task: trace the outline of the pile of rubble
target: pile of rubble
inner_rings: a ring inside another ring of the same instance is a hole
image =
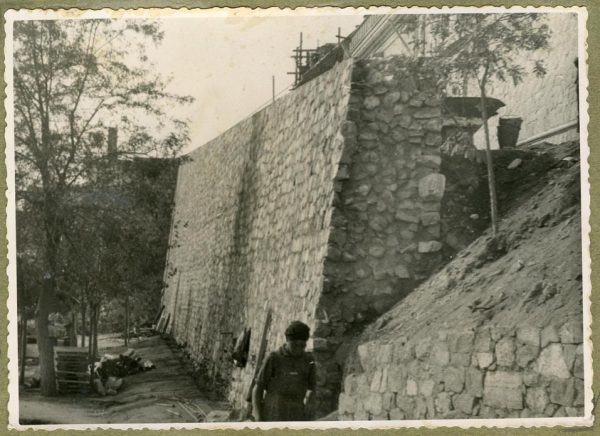
[[[123,353],[118,355],[110,354],[105,354],[99,361],[94,364],[94,386],[97,392],[101,395],[115,395],[123,384],[123,377],[154,369],[155,365],[149,360],[142,361],[142,358],[137,355],[133,349],[128,349]]]

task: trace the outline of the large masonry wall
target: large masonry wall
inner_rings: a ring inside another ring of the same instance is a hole
[[[214,388],[222,387],[236,409],[242,406],[255,370],[268,309],[273,317],[266,334],[268,352],[283,344],[285,326],[295,318],[308,323],[314,335],[308,347],[313,349],[317,366],[319,415],[336,410],[344,364],[351,343],[369,323],[406,295],[442,263],[441,207],[446,178],[439,172],[442,117],[435,81],[399,57],[339,64],[192,153],[180,170],[169,262],[168,283],[164,303],[172,319],[172,334],[189,352]],[[242,369],[232,367],[231,356],[233,341],[245,327],[251,328],[249,363]]]
[[[334,180],[343,148],[343,139],[339,130],[346,115],[350,90],[351,63],[341,63],[327,73],[276,102],[190,154],[191,160],[181,166],[176,196],[176,204],[168,264],[168,284],[163,301],[172,320],[172,333],[179,343],[184,343],[201,371],[218,388],[219,381],[237,407],[242,404],[254,370],[267,309],[272,309],[272,324],[267,334],[268,350],[273,350],[284,341],[283,333],[288,323],[297,318],[313,326],[315,307],[321,291],[323,259],[327,250]],[[245,326],[251,328],[249,362],[243,370],[233,368],[231,357],[233,342]]]

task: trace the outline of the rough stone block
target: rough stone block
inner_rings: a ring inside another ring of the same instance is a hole
[[[474,351],[481,352],[487,352],[492,351],[492,347],[493,343],[492,343],[490,331],[488,329],[484,329],[479,331],[476,335],[474,345]]]
[[[397,91],[393,91],[385,96],[383,100],[383,104],[387,106],[391,106],[395,103],[401,98],[401,94]]]
[[[471,415],[475,404],[475,397],[467,393],[464,393],[454,396],[452,401],[454,409],[458,410],[466,414]]]
[[[365,342],[365,343],[358,345],[357,349],[360,361],[362,368],[366,370],[371,367],[374,362],[372,358],[376,352],[376,348],[374,342]]]
[[[438,107],[421,107],[413,112],[413,117],[419,119],[427,119],[431,118],[440,117],[441,115],[441,109]]]
[[[470,365],[471,363],[471,354],[469,353],[460,353],[455,352],[451,353],[451,360],[450,362],[452,366],[462,366],[466,367]]]
[[[423,360],[429,357],[431,350],[432,344],[431,337],[427,337],[417,342],[415,349],[415,353],[418,360]]]
[[[413,379],[409,378],[406,383],[406,395],[411,396],[416,396],[418,392],[418,387],[417,382]]]
[[[356,405],[356,398],[352,395],[348,395],[342,392],[339,397],[338,404],[338,409],[339,413],[354,413]]]
[[[527,390],[526,397],[526,403],[529,408],[538,415],[542,415],[549,402],[549,399],[546,391],[544,387],[528,388]]]
[[[565,409],[566,415],[570,417],[574,417],[583,416],[584,414],[584,410],[583,408],[567,407]]]
[[[385,254],[386,250],[385,246],[381,243],[378,244],[374,245],[372,245],[369,249],[369,254],[374,257],[377,258],[381,258]]]
[[[416,399],[414,412],[417,419],[425,419],[427,416],[427,411],[428,407],[426,399],[422,397],[417,397]]]
[[[495,347],[496,361],[499,366],[508,367],[512,366],[514,362],[515,358],[515,353],[514,349],[515,347],[513,338],[509,337],[504,337],[497,343]]]
[[[426,379],[428,380],[423,380],[419,381],[419,393],[427,397],[431,396],[433,394],[433,390],[435,385],[435,382],[431,379]]]
[[[560,338],[557,329],[553,325],[549,325],[543,329],[541,333],[541,337],[540,346],[544,348],[551,343],[556,343],[560,341]]]
[[[555,404],[558,404],[564,406],[572,406],[575,394],[575,387],[573,379],[569,379],[567,380],[553,380],[550,385],[550,401]]]
[[[440,132],[442,127],[442,122],[441,118],[432,118],[434,119],[430,119],[424,124],[423,128],[427,131],[434,132]]]
[[[577,355],[577,351],[580,346],[579,345],[571,344],[567,344],[563,345],[563,353],[565,358],[565,362],[567,366],[567,367],[570,371],[573,369],[573,365],[576,359]]]
[[[490,329],[490,333],[493,341],[498,341],[504,337],[506,337],[504,336],[510,337],[514,336],[514,331],[507,329],[509,328],[498,326],[492,326]]]
[[[410,397],[403,395],[398,395],[396,398],[396,406],[402,410],[405,414],[407,416],[412,416],[415,406],[415,401],[414,397]]]
[[[465,368],[446,367],[443,373],[444,383],[447,391],[451,391],[456,393],[460,393],[463,390],[465,381]]]
[[[382,407],[384,411],[390,411],[395,405],[395,395],[390,392],[386,392],[382,394]]]
[[[418,186],[418,191],[420,197],[426,200],[441,200],[443,197],[445,189],[445,184],[446,180],[443,174],[430,174],[420,179]]]
[[[531,346],[539,347],[540,343],[540,330],[536,327],[527,326],[517,329],[517,341],[522,344],[533,345]]]
[[[537,361],[537,369],[540,374],[549,377],[553,377],[561,379],[566,379],[570,377],[570,373],[565,360],[563,352],[562,345],[558,344],[551,344],[542,350]]]
[[[382,386],[383,382],[382,383],[383,373],[383,369],[379,368],[373,373],[371,382],[370,387],[370,391],[373,392],[379,392]]]
[[[408,279],[411,277],[408,269],[405,265],[399,264],[395,266],[394,270],[394,274],[397,278],[404,279]]]
[[[425,143],[426,145],[431,147],[436,146],[440,146],[442,142],[442,138],[440,134],[434,133],[427,133],[425,136]]]
[[[555,415],[554,414],[558,406],[551,403],[549,404],[548,404],[544,410],[543,415],[547,417],[551,417]]]
[[[501,371],[495,371],[493,372],[488,372],[485,378],[483,398],[484,404],[491,407],[512,409],[523,410],[523,394],[522,392],[523,386],[521,373]]]
[[[423,226],[428,226],[433,225],[439,223],[441,218],[439,212],[424,212],[423,214],[422,212],[420,219]]]
[[[449,358],[450,354],[449,353],[447,344],[443,343],[437,343],[433,348],[432,356],[431,360],[435,365],[444,366],[449,363]]]
[[[478,398],[482,397],[483,393],[483,372],[473,367],[466,368],[466,392],[473,396]]]
[[[394,408],[390,410],[389,414],[390,420],[403,420],[405,419],[405,415],[403,411],[399,408]]]
[[[561,342],[564,344],[579,344],[583,342],[583,327],[581,322],[572,321],[564,324],[560,329],[559,333]]]
[[[494,361],[494,357],[493,353],[487,352],[481,352],[476,354],[478,365],[481,369],[487,369]]]
[[[452,410],[452,398],[450,393],[446,392],[442,392],[436,396],[435,401],[435,409],[437,413],[443,416]]]
[[[455,343],[453,339],[450,343],[451,351],[462,353],[469,353],[473,350],[473,346],[475,334],[473,331],[466,331],[452,337],[455,338]]]
[[[387,379],[389,391],[394,392],[403,392],[406,382],[406,371],[403,366],[390,366],[388,369]]]
[[[576,355],[575,361],[573,367],[573,375],[579,379],[583,379],[584,377],[584,365],[583,353],[582,355],[581,353]]]
[[[374,415],[381,414],[382,410],[383,401],[382,394],[374,392],[372,392],[364,399],[364,407],[366,411]]]
[[[577,379],[574,380],[575,390],[575,397],[573,403],[573,405],[577,407],[586,405],[585,404],[585,389],[584,385],[583,380]]]
[[[378,97],[374,96],[369,96],[364,100],[363,104],[366,109],[370,110],[375,108],[380,105],[380,100]]]
[[[517,349],[516,358],[517,363],[520,367],[525,368],[529,365],[528,364],[536,359],[539,353],[539,346],[531,345],[522,345]]]
[[[395,218],[401,221],[407,222],[414,223],[418,224],[420,221],[420,217],[417,211],[408,209],[398,209],[395,214]]]
[[[442,249],[442,245],[439,241],[435,241],[433,240],[431,241],[422,241],[418,243],[418,252],[421,253],[432,253],[437,252]]]
[[[533,370],[528,369],[523,372],[523,381],[525,385],[529,387],[537,385],[539,381],[540,376],[539,373]]]

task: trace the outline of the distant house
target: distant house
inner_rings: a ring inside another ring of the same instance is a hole
[[[545,19],[552,32],[549,51],[540,51],[533,56],[543,59],[548,73],[541,79],[532,74],[525,75],[523,82],[515,87],[511,81],[500,83],[491,83],[488,94],[506,104],[489,120],[492,148],[498,148],[497,127],[501,118],[517,117],[523,119],[517,146],[543,141],[557,143],[578,138],[578,74],[577,15],[568,13],[547,13]],[[428,14],[367,15],[362,24],[345,39],[343,46],[332,52],[329,58],[341,58],[342,54],[356,58],[369,58],[381,56],[404,55],[427,56],[436,45],[436,41],[428,30]],[[485,148],[483,129],[479,128],[474,134],[474,145],[478,148]],[[478,96],[478,90],[465,85],[462,96]],[[452,51],[454,46],[461,44],[458,39],[455,44],[450,44],[447,50]],[[308,71],[306,75],[309,81],[315,74]],[[313,68],[315,72],[324,67],[318,64]]]

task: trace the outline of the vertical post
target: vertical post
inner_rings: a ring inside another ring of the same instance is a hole
[[[25,379],[25,372],[26,366],[25,364],[27,356],[27,318],[23,309],[23,313],[20,321],[21,323],[21,338],[20,336],[21,341],[20,357],[19,361],[20,365],[19,384],[23,386]]]
[[[129,345],[129,332],[130,328],[129,324],[129,311],[130,313],[129,306],[129,290],[127,286],[127,288],[125,298],[125,328],[124,341],[124,345],[127,346]]]

